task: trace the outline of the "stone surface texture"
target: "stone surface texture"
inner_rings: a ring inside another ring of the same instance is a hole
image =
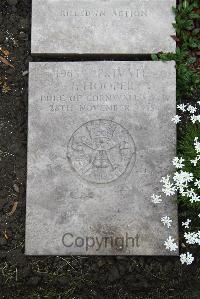
[[[171,36],[176,34],[172,25],[174,21],[174,15],[171,7],[176,5],[176,0],[83,0],[32,0],[32,54],[53,54],[57,53],[62,54],[147,54],[161,52],[174,52],[176,45]]]
[[[173,252],[167,251],[163,244],[169,235],[178,240],[177,217],[177,208],[172,198],[164,198],[162,204],[154,205],[151,201],[151,195],[161,192],[161,177],[166,176],[172,169],[171,161],[176,151],[176,127],[170,120],[176,113],[176,83],[174,62],[144,62],[94,61],[92,62],[31,62],[29,68],[29,94],[27,190],[26,237],[26,254],[31,255],[160,255],[177,255],[179,251]],[[167,215],[173,219],[172,226],[168,229],[161,223],[160,218]]]

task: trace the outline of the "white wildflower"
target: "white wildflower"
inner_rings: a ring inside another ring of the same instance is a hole
[[[186,238],[186,243],[191,244],[192,244],[192,245],[196,243],[196,237],[194,232],[185,232],[184,235],[185,240]]]
[[[171,251],[176,251],[177,247],[178,248],[177,244],[176,244],[174,239],[170,236],[168,238],[164,243],[165,247]]]
[[[182,157],[178,158],[179,157],[175,157],[172,161],[173,165],[177,168],[181,168],[180,169],[184,167],[183,161],[184,162],[185,161]]]
[[[152,200],[151,201],[156,204],[161,203],[162,202],[161,195],[156,195],[154,194],[151,196]]]
[[[193,114],[193,115],[190,116],[190,118],[193,124],[195,124],[199,119],[199,117]]]
[[[194,186],[196,186],[199,190],[200,188],[200,180],[196,179],[195,183],[194,181]]]
[[[199,196],[195,193],[191,196],[190,201],[191,203],[195,202],[199,202],[200,200],[200,196]]]
[[[184,235],[185,240],[186,238],[186,243],[191,244],[191,245],[196,244],[200,245],[200,231],[196,232],[185,232]]]
[[[192,264],[192,263],[194,260],[194,258],[191,253],[187,252],[185,253],[180,255],[180,260],[182,264],[186,263],[188,265]]]
[[[175,122],[173,123],[178,124],[180,121],[181,123],[181,116],[177,115],[176,115],[172,118],[172,122]]]
[[[190,198],[190,202],[192,203],[195,202],[199,202],[200,200],[200,196],[199,196],[195,193],[193,188],[189,189],[191,190],[187,190],[186,195],[186,196]]]
[[[194,165],[195,167],[200,159],[200,155],[199,155],[194,159],[189,161]]]
[[[189,189],[186,191],[186,196],[190,198],[190,197],[194,196],[195,193],[193,188]]]
[[[186,227],[184,228],[189,228],[189,223],[190,225],[191,221],[190,219],[187,219],[186,222],[182,222],[182,226]]]
[[[168,228],[172,226],[171,225],[172,220],[167,216],[165,216],[161,218],[161,222],[165,225],[164,226],[166,225]]]
[[[180,104],[176,106],[178,107],[177,108],[183,112],[187,111],[186,110],[186,107],[188,107],[184,104]]]
[[[197,108],[191,105],[190,104],[187,108],[187,112],[188,111],[192,114],[194,114],[196,112]]]
[[[170,177],[168,174],[166,177],[162,177],[161,181],[159,182],[166,184],[164,183],[169,183],[170,181],[169,182],[170,178]]]
[[[187,192],[188,192],[186,188],[186,191],[184,186],[180,186],[179,189],[179,193],[183,196],[187,196]],[[187,189],[187,186],[186,187]]]
[[[163,184],[162,192],[166,194],[166,196],[170,196],[175,194],[176,190],[176,188],[170,181],[170,177],[168,174],[167,176],[162,178],[161,180],[161,184],[162,182]]]
[[[174,184],[169,183],[171,184],[165,184],[162,189],[162,192],[165,193],[166,196],[170,196],[175,194],[176,190],[175,186],[172,185]]]
[[[177,188],[182,190],[183,188],[187,187],[188,183],[193,181],[193,174],[185,171],[179,171],[181,172],[176,172],[173,178],[174,182],[175,180],[175,186],[176,184]]]
[[[198,137],[195,137],[194,142],[195,149],[197,153],[200,153],[200,142],[198,141]]]

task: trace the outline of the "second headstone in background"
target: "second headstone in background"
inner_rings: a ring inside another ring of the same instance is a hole
[[[100,0],[96,1],[86,0],[42,0],[32,0],[32,54],[147,54],[161,52],[175,52],[175,42],[170,35],[176,35],[172,24],[174,21],[174,16],[171,7],[176,5],[176,0],[106,0]]]

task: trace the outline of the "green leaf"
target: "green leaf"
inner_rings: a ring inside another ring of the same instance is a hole
[[[151,54],[151,57],[153,61],[158,61],[159,59],[157,55],[158,54]]]
[[[199,28],[195,28],[192,32],[192,35],[198,35],[200,33],[200,29]]]
[[[187,62],[188,64],[192,64],[196,62],[197,58],[196,60],[196,57],[190,57]]]
[[[193,19],[200,19],[200,15],[196,13],[192,12],[193,13],[190,13],[189,17]]]
[[[189,5],[187,0],[184,0],[183,3],[183,7],[185,10],[188,6]]]

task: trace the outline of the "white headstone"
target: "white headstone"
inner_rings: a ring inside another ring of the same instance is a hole
[[[176,5],[176,0],[80,0],[32,0],[32,54],[53,54],[57,53],[62,54],[147,54],[161,52],[175,52],[176,43],[170,35],[175,35],[175,31],[172,25],[174,21],[174,15],[171,7]]]
[[[171,161],[176,151],[176,126],[170,121],[176,112],[176,83],[174,62],[106,62],[30,62],[28,138],[27,208],[26,231],[26,254],[37,255],[51,254],[56,255],[74,254],[83,255],[177,255],[178,251],[168,252],[163,244],[169,235],[178,238],[177,225],[177,208],[173,200],[163,197],[163,202],[155,206],[151,201],[151,195],[161,192],[161,178],[173,170]],[[172,226],[168,230],[160,221],[164,215],[173,218]]]

